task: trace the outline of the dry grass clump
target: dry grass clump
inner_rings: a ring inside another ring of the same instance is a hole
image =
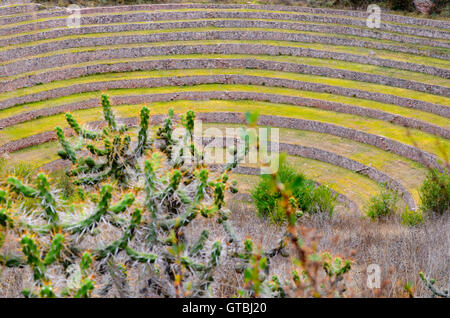
[[[350,257],[354,261],[350,275],[351,280],[348,284],[349,289],[346,294],[356,297],[403,297],[407,296],[403,286],[408,283],[412,283],[415,297],[430,297],[430,291],[422,282],[418,273],[423,272],[436,279],[436,285],[443,289],[447,289],[450,284],[450,216],[430,217],[421,226],[409,227],[402,225],[399,216],[394,216],[379,222],[372,222],[360,215],[350,214],[340,208],[333,219],[319,215],[304,216],[302,223],[305,227],[312,228],[321,236],[318,251],[327,251],[334,255],[340,255],[346,258]],[[230,206],[232,210],[232,223],[238,236],[242,238],[251,237],[265,249],[273,248],[279,240],[282,227],[255,216],[254,207],[250,202],[243,200],[232,200]],[[221,264],[214,291],[216,297],[232,297],[243,285],[242,276],[236,274],[233,264]],[[281,279],[288,279],[292,269],[289,259],[279,255],[271,259],[270,275],[277,274]],[[369,264],[379,264],[381,271],[381,289],[371,289],[367,287],[368,269]],[[220,227],[216,232],[210,234],[218,238],[226,235]],[[202,224],[194,223],[190,230],[198,231]]]
[[[360,215],[346,213],[341,207],[338,211],[336,216],[331,219],[322,215],[303,216],[302,223],[305,227],[312,228],[321,236],[318,247],[319,251],[327,251],[334,255],[340,255],[346,258],[350,257],[354,261],[350,275],[349,289],[347,294],[356,297],[406,297],[404,285],[411,282],[414,287],[414,297],[430,297],[430,291],[422,282],[418,273],[423,272],[436,279],[436,285],[443,289],[447,289],[450,284],[450,216],[430,217],[420,226],[410,227],[401,224],[400,216],[394,216],[374,223]],[[269,221],[255,216],[255,208],[251,202],[244,200],[230,200],[230,208],[233,212],[231,220],[237,235],[241,238],[250,237],[264,249],[273,248],[279,240],[282,227],[275,225]],[[242,276],[235,273],[233,264],[224,263],[220,266],[214,287],[214,297],[232,297],[243,285]],[[279,255],[271,259],[270,275],[277,274],[281,279],[288,279],[292,269],[289,259]],[[371,289],[367,287],[368,269],[369,264],[379,264],[381,271],[381,289]],[[211,233],[211,237],[220,239],[226,235],[221,228],[217,226],[217,231]],[[189,230],[194,233],[200,230],[204,224],[193,223]]]
[[[350,214],[341,211],[334,219],[324,218],[319,215],[308,216],[303,219],[303,223],[307,226],[313,227],[322,236],[319,245],[319,250],[328,251],[332,254],[346,256],[352,253],[354,262],[350,275],[353,281],[353,294],[365,297],[381,296],[388,297],[400,297],[405,296],[404,285],[411,282],[414,287],[416,297],[429,297],[430,293],[421,280],[418,273],[423,272],[436,279],[436,285],[443,289],[447,289],[450,285],[450,216],[446,215],[439,217],[429,217],[422,225],[414,227],[405,227],[397,215],[383,221],[372,222],[358,215]],[[367,288],[367,269],[370,264],[379,264],[381,271],[381,285],[385,287],[379,290]]]

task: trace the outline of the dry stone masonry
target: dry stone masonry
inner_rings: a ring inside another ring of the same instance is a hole
[[[373,119],[390,123],[390,127],[410,127],[416,136],[431,135],[447,145],[450,138],[450,124],[437,118],[450,119],[450,22],[381,13],[381,27],[373,30],[366,25],[367,12],[300,7],[224,4],[152,4],[124,6],[81,8],[81,28],[67,28],[68,12],[63,8],[47,9],[36,3],[0,5],[0,154],[8,153],[13,158],[16,151],[44,144],[57,138],[51,123],[32,134],[21,127],[16,134],[5,133],[20,124],[23,128],[39,118],[44,125],[53,116],[67,112],[79,112],[99,106],[98,99],[91,97],[101,91],[116,90],[120,92],[109,97],[113,106],[148,103],[150,110],[152,102],[188,101],[249,100],[274,103],[281,108],[288,105],[316,108],[321,112],[353,114],[358,129],[328,122],[285,116],[260,115],[258,125],[317,132],[375,146],[380,149],[414,161],[426,167],[441,167],[437,155],[423,150],[419,139],[414,147],[405,143],[403,138],[395,132],[368,133],[364,129],[365,122]],[[347,158],[338,152],[283,142],[280,149],[292,155],[321,161],[355,172],[380,183],[386,183],[401,194],[409,208],[415,209],[417,205],[405,180],[394,178],[380,166]],[[244,115],[233,110],[217,112],[213,109],[207,113],[197,113],[198,119],[211,123],[245,124]],[[174,70],[178,75],[145,75],[129,78],[121,77],[136,71],[165,71]],[[292,73],[319,76],[324,81],[292,79]],[[355,211],[359,207],[343,193],[339,193],[339,198]],[[177,87],[169,92],[146,93],[145,88]],[[239,166],[238,173],[256,174],[255,168]],[[121,121],[132,126],[138,123],[138,118],[125,118]],[[152,124],[160,123],[164,116],[155,114],[151,119]],[[322,93],[313,98],[293,91]],[[64,168],[64,161],[57,161],[46,166]],[[426,10],[427,1],[415,1],[417,7]],[[411,110],[426,112],[428,116],[412,116]],[[288,88],[294,93],[277,93],[276,88]],[[265,71],[282,72],[286,75],[267,75]],[[244,69],[255,70],[254,74],[239,74]],[[341,101],[342,96],[354,100],[353,104]],[[91,80],[95,74],[105,74],[101,79]],[[213,89],[203,89],[205,84],[216,84]],[[121,89],[133,89],[132,93],[120,93]],[[369,108],[371,102],[384,103]],[[207,69],[217,70],[212,74],[205,73]],[[244,90],[238,85],[253,85]],[[361,106],[356,98],[366,100]],[[101,127],[101,121],[90,124]],[[190,70],[189,75],[183,74],[183,70]],[[203,70],[201,74],[195,74],[195,70]],[[74,132],[65,129],[68,136]]]

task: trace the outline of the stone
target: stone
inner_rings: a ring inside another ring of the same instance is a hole
[[[429,14],[430,14],[434,6],[434,2],[431,0],[414,0],[413,2],[415,6],[415,7],[420,13],[428,15]]]

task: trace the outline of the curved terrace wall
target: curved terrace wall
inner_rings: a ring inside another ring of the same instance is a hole
[[[330,88],[323,88],[321,84],[308,83],[292,80],[244,75],[207,75],[203,76],[170,77],[162,78],[149,78],[111,81],[93,82],[63,87],[1,101],[1,107],[5,108],[20,104],[60,97],[78,93],[93,91],[100,91],[117,88],[135,88],[192,85],[219,83],[224,84],[262,85],[272,87],[282,87],[301,90],[324,91],[338,92],[345,89],[338,87]],[[422,121],[374,109],[359,107],[342,103],[334,102],[311,98],[254,92],[240,92],[230,91],[226,92],[214,91],[212,92],[182,92],[163,94],[152,94],[162,99],[194,99],[192,98],[206,100],[211,99],[250,100],[269,101],[274,103],[316,107],[322,109],[374,118],[404,126],[418,129],[450,139],[450,130]],[[6,123],[12,124],[42,116],[47,111],[43,109],[29,113],[25,112],[8,121],[8,118],[0,120],[0,127],[5,127]],[[67,112],[64,106],[59,106],[59,112]],[[121,95],[121,99],[128,98]]]
[[[159,59],[135,62],[117,63],[105,63],[94,65],[89,65],[71,69],[69,76],[67,69],[55,70],[43,73],[15,79],[7,79],[0,82],[4,88],[0,91],[9,91],[19,86],[23,87],[32,86],[39,83],[65,79],[70,76],[71,77],[108,72],[118,72],[138,70],[158,70],[208,68],[249,68],[307,74],[338,78],[372,83],[397,87],[445,96],[450,96],[450,87],[429,84],[392,77],[339,69],[295,63],[246,58],[214,58],[164,59]],[[415,103],[410,103],[411,106],[417,105],[422,110],[445,114],[448,108],[429,103],[420,105]],[[82,60],[88,58],[101,60],[102,56],[107,59],[108,55],[102,55],[100,51],[80,53],[85,56]],[[124,58],[130,57],[133,51],[132,49],[125,50],[117,49],[118,53]],[[215,51],[214,46],[211,46],[211,52]],[[61,61],[66,60],[61,57]]]
[[[85,36],[81,35],[78,37],[53,39],[50,41],[38,42],[33,45],[21,46],[8,48],[4,50],[0,51],[0,62],[5,62],[14,59],[41,54],[58,50],[85,47],[98,46],[127,44],[149,43],[173,41],[216,40],[239,40],[260,41],[264,40],[279,41],[318,43],[342,46],[349,46],[371,48],[433,57],[443,59],[450,60],[450,54],[446,54],[433,50],[418,49],[413,47],[397,45],[392,44],[331,36],[312,35],[307,33],[273,31],[243,30],[245,29],[230,30],[226,29],[222,30],[188,31],[156,32],[145,34],[114,35],[107,33],[94,36]]]
[[[239,18],[244,18],[248,17],[262,19],[291,20],[320,23],[343,24],[362,27],[366,27],[366,23],[365,19],[357,19],[340,16],[324,15],[314,15],[297,13],[279,12],[265,12],[251,11],[251,8],[242,8],[250,11],[228,11],[224,13],[219,11],[205,11],[161,12],[155,11],[122,13],[124,12],[117,12],[110,14],[103,12],[92,16],[86,15],[82,15],[80,20],[82,25],[91,24],[120,23],[131,22],[165,20],[194,19],[199,17],[218,18],[222,17]],[[22,24],[5,28],[10,33],[18,33],[27,32],[39,29],[62,27],[66,27],[66,22],[64,18],[57,18],[68,16],[67,12],[62,13],[57,11],[47,13],[46,21],[38,21],[28,20],[29,23]],[[379,30],[391,32],[402,33],[410,35],[441,39],[450,39],[450,32],[441,29],[433,28],[417,28],[398,24],[382,23]],[[19,17],[17,20],[11,19],[4,20],[4,25],[21,22]],[[81,11],[81,15],[85,13],[85,11]],[[41,18],[38,13],[37,18]]]
[[[422,37],[407,36],[390,33],[382,33],[368,29],[357,28],[346,26],[327,25],[307,24],[294,21],[290,22],[259,20],[247,20],[253,19],[251,14],[244,17],[240,17],[241,20],[200,20],[206,16],[210,17],[201,12],[195,12],[197,21],[167,21],[161,22],[144,20],[145,23],[126,21],[130,24],[121,24],[83,25],[79,28],[54,29],[28,34],[14,33],[6,38],[0,40],[0,45],[10,45],[55,38],[66,36],[97,33],[121,32],[189,28],[203,28],[208,27],[231,28],[261,28],[302,31],[323,33],[340,34],[400,42],[416,44],[423,46],[432,46],[437,47],[450,48],[450,42],[440,41]],[[217,12],[215,14],[217,19],[225,18],[230,19],[238,19],[240,18],[230,17],[228,12]],[[167,20],[163,16],[161,20]],[[0,31],[4,33],[7,31]]]
[[[142,4],[140,5],[134,5],[106,7],[99,7],[81,8],[81,14],[92,14],[97,13],[131,11],[154,10],[196,9],[246,9],[299,12],[318,14],[336,15],[360,18],[367,18],[368,14],[366,11],[348,10],[342,10],[326,8],[315,8],[296,6],[268,5],[223,4]],[[450,22],[446,21],[420,18],[398,15],[382,13],[381,20],[391,22],[408,24],[450,29]],[[54,9],[55,10],[37,12],[39,18],[44,18],[54,16],[55,14],[60,15],[68,14],[66,10],[62,10]],[[33,4],[34,8],[28,11],[35,11],[43,7],[37,4]],[[18,8],[16,13],[27,12],[22,8]],[[25,20],[19,20],[24,21],[30,17],[25,16]],[[4,13],[0,14],[13,14],[11,13]],[[3,6],[0,10],[4,10]]]
[[[405,144],[386,137],[368,133],[354,129],[323,122],[293,118],[267,115],[260,115],[258,121],[258,125],[311,131],[333,135],[363,143],[371,145],[383,150],[396,154],[419,163],[425,166],[435,168],[439,168],[440,166],[435,155],[429,153],[420,149]],[[56,139],[56,135],[54,131],[49,131],[40,134],[8,142],[0,146],[0,153],[7,153],[17,151],[29,147],[41,144]],[[246,123],[245,117],[243,113],[222,112],[212,112],[210,113],[196,113],[196,118],[208,122],[242,124]],[[138,103],[151,102],[154,96],[149,95],[145,100],[143,95],[139,97]],[[124,119],[123,122],[130,125],[136,122],[138,118]],[[98,105],[98,99],[93,99],[83,103],[90,106],[94,104]],[[112,105],[121,104],[114,97],[110,100]],[[156,120],[161,117],[151,116]],[[136,102],[137,96],[134,101],[129,101],[129,103]],[[71,131],[66,129],[66,133]]]
[[[423,73],[450,79],[450,70],[416,63],[397,61],[369,56],[319,50],[307,48],[288,46],[281,46],[258,44],[240,43],[200,44],[194,46],[182,44],[155,46],[143,46],[102,48],[98,50],[93,50],[78,52],[62,53],[58,53],[45,56],[33,56],[26,59],[16,60],[8,60],[7,64],[0,66],[0,76],[11,76],[33,71],[60,66],[91,61],[97,59],[117,59],[129,57],[138,57],[173,54],[246,54],[269,55],[301,56],[314,58],[331,59],[349,62],[387,67]]]

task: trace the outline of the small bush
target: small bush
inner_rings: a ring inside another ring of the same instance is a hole
[[[371,198],[368,208],[366,213],[369,218],[373,220],[391,215],[395,213],[397,209],[397,204],[399,201],[399,197],[398,193],[390,189],[385,186],[384,185],[382,191],[377,195]]]
[[[420,190],[420,195],[422,203],[421,206],[421,210],[426,213],[433,213],[441,215],[450,211],[450,175],[446,172],[440,172],[436,170],[429,172]]]
[[[279,214],[276,212],[279,211],[278,206],[280,199],[281,198],[279,194],[274,194],[273,184],[272,179],[270,175],[263,175],[260,182],[252,192],[251,195],[255,203],[257,208],[257,212],[258,216],[266,218],[267,217],[271,218],[272,214],[277,220],[279,218],[274,216]],[[297,175],[305,180],[307,179],[296,173],[293,169],[286,165],[282,165],[279,169],[278,174],[281,182],[285,184],[292,184],[294,181]],[[280,222],[284,221],[284,216],[282,214]]]
[[[308,179],[303,175],[297,172],[290,166],[282,164],[278,172],[279,179],[285,186],[291,190],[293,199],[297,208],[303,212],[310,214],[318,213],[332,216],[336,203],[337,197],[327,186],[321,186],[317,187],[313,181]],[[285,221],[286,219],[283,209],[279,206],[281,198],[279,194],[274,193],[272,177],[269,175],[263,175],[260,182],[251,193],[253,199],[257,208],[257,215],[264,218],[268,218],[274,223],[279,224]]]
[[[337,203],[337,195],[332,192],[327,186],[321,185],[312,191],[313,196],[311,210],[308,212],[313,213],[327,214],[332,217],[335,207]]]
[[[402,224],[408,226],[415,226],[419,225],[423,223],[423,214],[419,211],[415,211],[411,210],[406,207],[403,213],[401,214]]]

